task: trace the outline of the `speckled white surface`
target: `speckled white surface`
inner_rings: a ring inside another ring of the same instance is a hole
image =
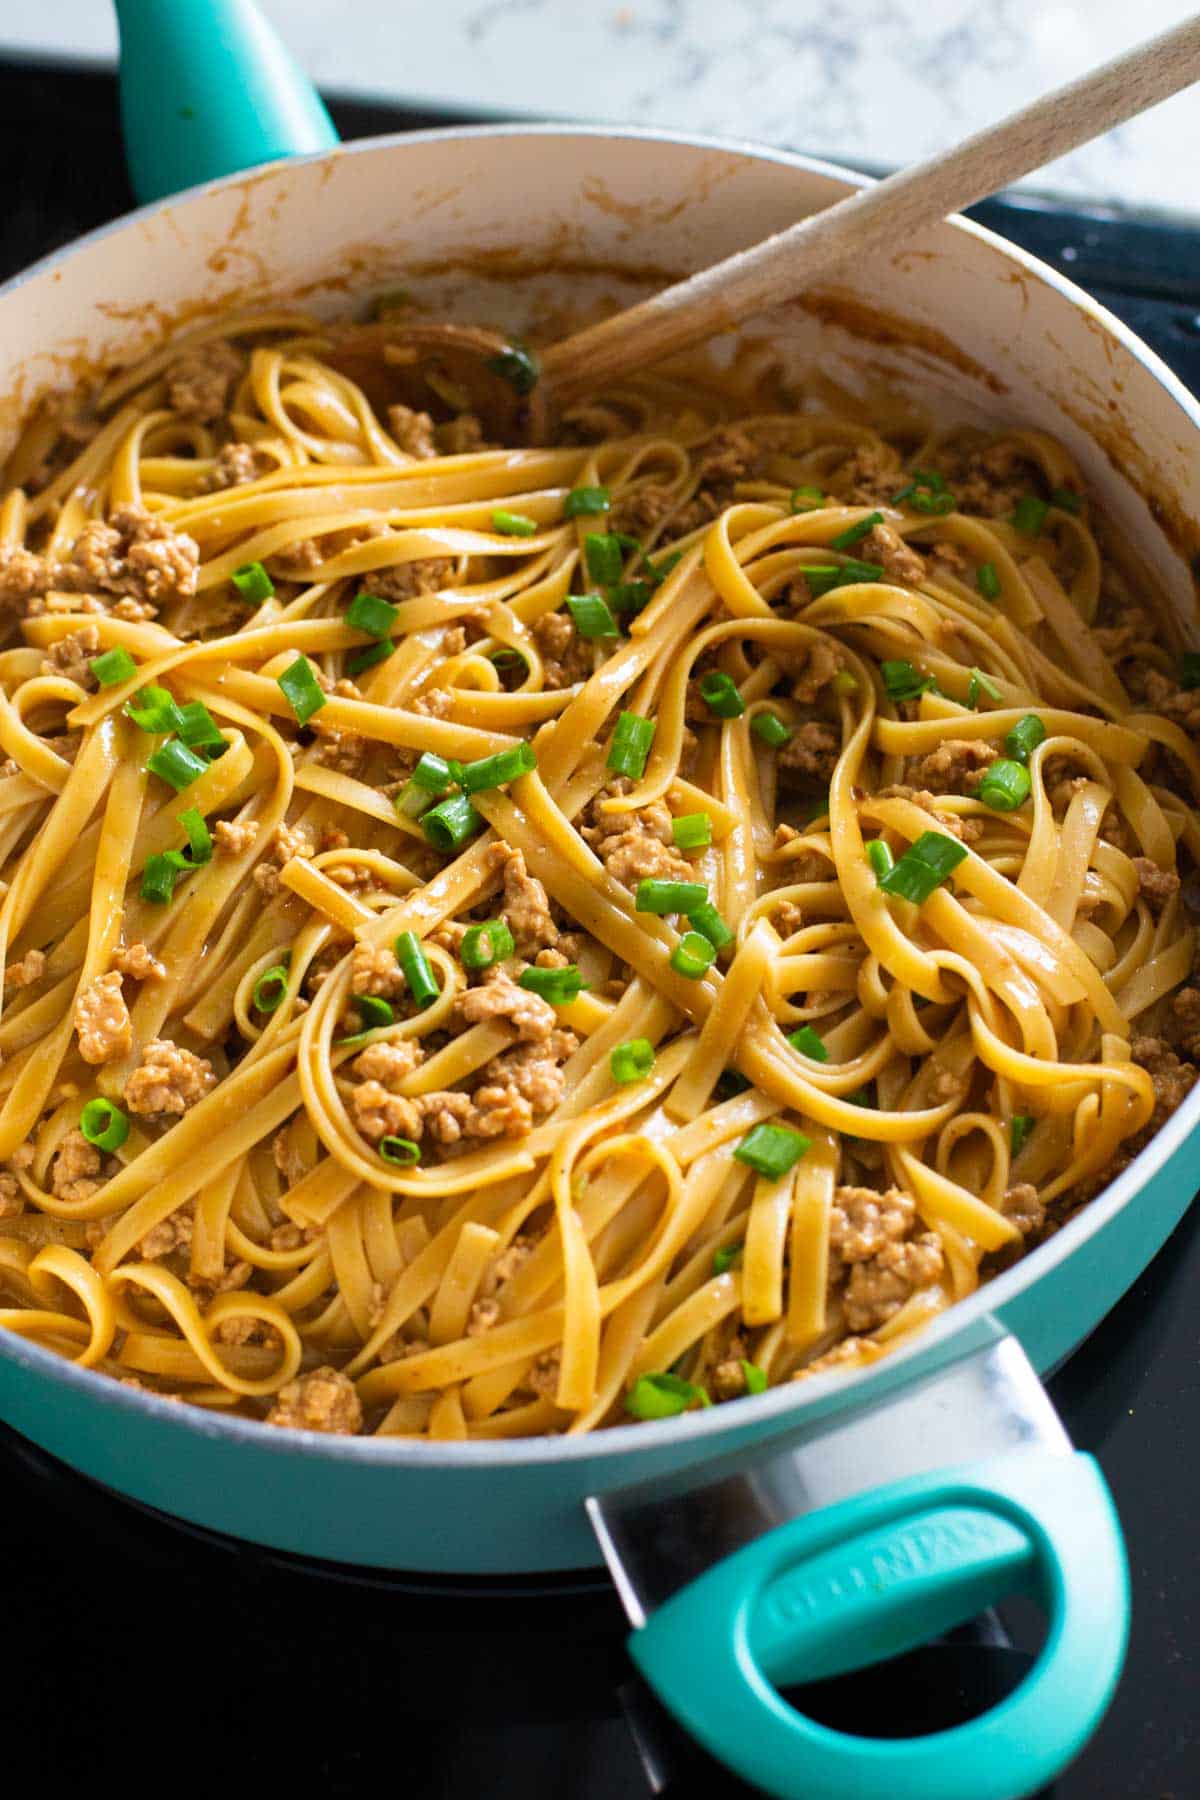
[[[905,0],[536,0],[262,0],[315,79],[332,89],[474,110],[658,124],[767,141],[866,165],[893,165],[919,158],[1187,15],[1193,7],[1171,0]],[[1200,212],[1200,91],[1176,99],[1042,173],[1032,185],[1082,197]],[[106,0],[54,0],[40,8],[0,0],[0,45],[111,58],[116,29]]]

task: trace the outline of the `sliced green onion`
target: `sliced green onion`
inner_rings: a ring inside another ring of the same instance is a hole
[[[394,954],[403,974],[413,1001],[418,1008],[423,1008],[439,997],[441,991],[422,943],[415,933],[410,930],[399,934],[394,943]]]
[[[1026,714],[1006,734],[1004,744],[1010,758],[1019,763],[1026,763],[1032,753],[1047,737],[1046,725],[1038,714]]]
[[[764,1369],[748,1360],[742,1359],[740,1364],[745,1382],[747,1395],[755,1395],[766,1391],[768,1384],[768,1378]]]
[[[482,759],[462,765],[461,786],[464,793],[482,792],[495,789],[532,772],[537,766],[537,758],[531,744],[524,742]]]
[[[955,510],[957,504],[954,495],[949,491],[943,478],[937,471],[923,470],[913,470],[910,482],[893,496],[892,505],[907,503],[910,509],[922,514],[934,516],[943,516]]]
[[[981,692],[996,703],[1002,699],[1001,693],[994,681],[978,668],[972,668],[967,691],[967,704],[973,708],[977,708]]]
[[[188,838],[192,864],[197,867],[207,863],[212,859],[213,851],[212,839],[203,816],[197,807],[190,807],[178,816],[178,822],[183,828]]]
[[[621,712],[606,757],[606,767],[617,774],[636,780],[642,778],[656,729],[656,722],[631,712]]]
[[[380,641],[355,653],[348,658],[346,666],[349,675],[355,677],[386,660],[394,653],[396,645],[389,641]]]
[[[241,566],[233,571],[231,579],[243,600],[256,607],[275,594],[275,587],[272,579],[261,562],[255,561]]]
[[[119,685],[136,675],[137,665],[129,651],[122,647],[116,647],[92,659],[89,665],[91,672],[100,686],[105,687]]]
[[[535,993],[552,1005],[566,1005],[575,1000],[584,987],[582,974],[577,965],[567,965],[562,967],[546,968],[531,966],[522,971],[517,984],[523,989]]]
[[[410,780],[436,797],[447,791],[453,785],[454,777],[449,762],[433,753],[425,752],[419,758],[410,776]]]
[[[892,504],[897,504],[914,495],[922,492],[927,496],[945,495],[947,491],[945,480],[937,470],[912,469],[910,482],[893,497]]]
[[[578,597],[568,597],[566,603],[580,636],[589,639],[614,638],[619,635],[618,626],[605,599],[599,593],[591,593]]]
[[[642,565],[648,571],[653,587],[659,586],[682,559],[682,551],[672,552],[657,562],[653,561],[647,552],[642,551]]]
[[[399,1166],[410,1166],[419,1162],[421,1158],[421,1151],[419,1145],[410,1139],[394,1135],[385,1135],[376,1146],[377,1152],[386,1162]]]
[[[434,847],[444,852],[461,848],[485,823],[466,795],[457,794],[439,802],[421,815],[420,822],[422,832]]]
[[[732,1098],[748,1090],[752,1083],[735,1068],[726,1068],[718,1079],[714,1091],[718,1099],[722,1101]]]
[[[1082,506],[1082,496],[1075,491],[1061,485],[1053,491],[1050,497],[1050,504],[1073,515],[1079,514]]]
[[[514,668],[528,669],[528,662],[522,653],[512,648],[508,647],[489,653],[488,659],[497,669]]]
[[[380,996],[363,994],[352,996],[352,1003],[362,1022],[363,1033],[391,1025],[394,1021],[394,1010],[390,1002]]]
[[[80,1113],[79,1128],[87,1142],[106,1152],[116,1151],[128,1138],[130,1123],[127,1115],[109,1099],[97,1096],[86,1103]]]
[[[640,1376],[625,1397],[625,1409],[633,1416],[642,1420],[663,1419],[681,1414],[697,1403],[705,1407],[711,1403],[705,1390],[669,1373],[653,1373]]]
[[[888,893],[920,905],[946,880],[952,871],[967,855],[966,847],[959,840],[940,833],[928,832],[923,833],[879,881],[880,888]]]
[[[894,859],[888,844],[881,838],[867,840],[865,848],[868,860],[878,880],[880,881],[894,868]]]
[[[710,846],[713,840],[711,816],[705,811],[675,817],[672,822],[672,834],[675,845],[682,850],[696,850]]]
[[[866,536],[875,526],[884,523],[884,514],[879,511],[873,511],[857,522],[846,528],[830,540],[829,548],[839,551],[847,550]]]
[[[196,701],[187,703],[179,709],[177,728],[179,739],[190,748],[202,751],[213,751],[223,754],[227,746],[221,731],[204,703]]]
[[[840,566],[834,586],[840,587],[857,583],[866,583],[879,581],[883,574],[882,565],[849,558]]]
[[[378,641],[389,637],[399,616],[399,608],[380,597],[367,593],[359,593],[352,602],[345,615],[345,623]]]
[[[792,490],[789,499],[789,507],[792,513],[802,513],[822,507],[825,502],[824,494],[818,486],[804,485]]]
[[[845,669],[840,669],[835,672],[832,681],[834,693],[845,698],[859,691],[859,681],[852,671]]]
[[[787,1041],[791,1047],[812,1060],[822,1063],[829,1061],[829,1052],[818,1032],[808,1023],[787,1035]]]
[[[957,501],[951,492],[929,493],[917,488],[907,503],[911,509],[926,515],[937,516],[945,516],[956,510]]]
[[[743,1247],[740,1243],[720,1247],[714,1252],[712,1260],[712,1267],[714,1275],[721,1275],[727,1273],[738,1261],[742,1257]]]
[[[804,577],[814,600],[834,589],[853,584],[878,582],[884,574],[882,565],[848,557],[841,565],[820,565],[812,564],[800,565],[798,572]]]
[[[602,587],[609,587],[621,581],[624,564],[624,554],[621,534],[607,533],[590,533],[585,536],[584,545],[585,561],[590,579]]]
[[[434,799],[448,792],[454,784],[454,776],[449,763],[432,753],[422,753],[409,779],[394,801],[395,809],[405,817],[417,818],[429,807]]]
[[[778,715],[771,711],[764,710],[755,714],[751,721],[751,731],[770,747],[778,748],[789,742],[793,734],[791,730]]]
[[[515,947],[514,938],[506,922],[502,920],[493,920],[470,926],[465,933],[460,946],[460,960],[466,969],[474,971],[486,969],[512,955]]]
[[[327,698],[318,681],[313,666],[303,654],[277,678],[277,683],[289,705],[298,723],[302,726],[327,703]]]
[[[654,587],[649,580],[640,578],[616,582],[608,588],[608,597],[612,607],[617,613],[637,613],[644,609],[651,597]]]
[[[1013,1114],[1010,1121],[1010,1143],[1012,1156],[1018,1156],[1033,1130],[1035,1121],[1033,1116],[1028,1114]]]
[[[990,601],[996,600],[1001,594],[1001,580],[994,564],[987,562],[978,566],[976,573],[976,585],[981,596]]]
[[[536,534],[538,526],[535,520],[525,515],[512,512],[505,509],[494,509],[491,515],[492,528],[497,534],[516,537],[530,537]]]
[[[1200,687],[1200,652],[1194,651],[1185,651],[1180,658],[1180,686],[1186,690],[1193,690]]]
[[[840,565],[803,564],[799,567],[798,572],[804,579],[813,598],[817,599],[838,585],[841,569]]]
[[[917,699],[923,693],[936,685],[932,677],[923,676],[909,660],[886,660],[880,664],[880,670],[888,697],[898,703]]]
[[[811,1140],[803,1134],[789,1128],[762,1122],[751,1129],[733,1152],[734,1158],[770,1179],[779,1179],[789,1171],[805,1154],[811,1146]]]
[[[258,977],[253,990],[253,1004],[255,1009],[264,1013],[272,1013],[281,1005],[286,996],[289,979],[289,969],[281,963],[270,967]]]
[[[187,873],[191,872],[191,866],[186,856],[180,851],[170,850],[149,857],[143,869],[140,891],[141,900],[154,904],[165,904],[171,901],[176,883]]]
[[[563,509],[564,518],[571,519],[583,516],[593,516],[607,512],[612,504],[609,489],[601,486],[584,486],[571,489],[564,498]]]
[[[716,957],[716,948],[707,937],[694,930],[690,930],[681,937],[670,958],[670,966],[677,973],[689,979],[700,979],[712,965]]]
[[[179,739],[173,737],[157,748],[147,759],[146,766],[149,772],[168,782],[176,791],[180,791],[204,773],[208,767],[207,761],[190,749]]]
[[[646,1038],[638,1038],[616,1046],[610,1053],[610,1074],[616,1083],[623,1085],[645,1078],[651,1071],[655,1059],[653,1045]]]
[[[124,711],[139,729],[152,734],[168,733],[178,729],[180,718],[180,710],[177,703],[168,690],[159,686],[150,686],[141,690],[126,704]]]
[[[489,371],[499,376],[511,385],[518,394],[525,395],[531,392],[539,380],[540,371],[537,357],[522,345],[510,344],[500,353],[486,361],[485,366]]]
[[[1027,767],[1018,760],[996,759],[985,771],[978,788],[978,799],[994,810],[1008,813],[1017,810],[1029,797],[1031,790],[1031,778]]]
[[[680,913],[690,915],[708,902],[708,887],[703,883],[653,878],[645,878],[638,883],[635,899],[635,910],[661,915]]]
[[[1048,503],[1034,495],[1024,495],[1018,502],[1014,510],[1011,521],[1015,529],[1028,536],[1036,536],[1040,534],[1045,523],[1049,508]]]
[[[720,951],[734,941],[735,933],[722,917],[714,904],[707,901],[691,910],[688,916],[692,934],[698,933],[711,945],[714,951]]]
[[[719,671],[710,671],[702,676],[699,683],[699,693],[711,712],[717,717],[729,719],[742,715],[746,709],[746,703],[729,674]]]

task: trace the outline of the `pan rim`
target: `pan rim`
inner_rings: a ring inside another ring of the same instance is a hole
[[[218,1414],[118,1384],[111,1376],[83,1368],[11,1332],[0,1330],[0,1357],[35,1376],[70,1387],[118,1413],[124,1410],[188,1435],[250,1445],[258,1454],[350,1465],[480,1471],[576,1462],[609,1463],[636,1449],[667,1451],[694,1444],[716,1449],[728,1436],[788,1418],[800,1426],[821,1401],[836,1393],[845,1411],[870,1403],[895,1370],[934,1351],[953,1354],[952,1341],[989,1326],[992,1314],[1049,1276],[1120,1213],[1166,1165],[1200,1120],[1200,1084],[1126,1169],[1052,1238],[932,1321],[907,1344],[871,1366],[782,1385],[729,1408],[714,1408],[648,1424],[619,1425],[579,1436],[441,1443],[410,1439],[337,1437],[317,1432],[268,1430],[258,1421]],[[554,138],[664,143],[690,150],[723,152],[831,179],[849,187],[866,187],[872,178],[816,157],[739,139],[662,128],[549,122],[503,122],[382,134],[281,163],[267,163],[207,182],[126,213],[61,246],[0,284],[0,303],[97,243],[270,171],[465,139]],[[1085,314],[1147,371],[1196,433],[1200,433],[1200,404],[1158,354],[1088,292],[1004,236],[958,214],[944,223],[979,240]]]

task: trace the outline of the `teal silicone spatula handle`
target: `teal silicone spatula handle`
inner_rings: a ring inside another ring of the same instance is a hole
[[[779,1800],[1020,1800],[1054,1778],[1087,1739],[1108,1704],[1123,1661],[1128,1622],[1127,1568],[1119,1528],[1102,1476],[1091,1457],[1025,1449],[970,1467],[917,1476],[793,1519],[716,1564],[660,1605],[630,1640],[630,1654],[673,1714],[725,1764]],[[833,1731],[805,1717],[782,1697],[777,1686],[856,1669],[911,1648],[1023,1586],[1041,1598],[1049,1620],[1047,1640],[1029,1676],[1003,1702],[960,1727],[906,1739],[880,1739]]]
[[[142,203],[278,158],[327,150],[339,139],[318,93],[251,0],[115,0],[121,36],[120,88],[127,161],[135,193]]]

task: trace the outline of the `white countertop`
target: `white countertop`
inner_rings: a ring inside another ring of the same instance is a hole
[[[885,0],[503,0],[418,0],[263,0],[263,5],[316,80],[330,90],[475,111],[658,124],[800,148],[854,165],[894,165],[918,158],[1185,17],[1193,7],[1172,0]],[[1182,95],[1044,172],[1027,185],[1088,199],[1200,212],[1200,90]],[[115,25],[106,0],[52,0],[50,7],[17,9],[17,0],[0,0],[0,47],[109,59],[115,54]]]

